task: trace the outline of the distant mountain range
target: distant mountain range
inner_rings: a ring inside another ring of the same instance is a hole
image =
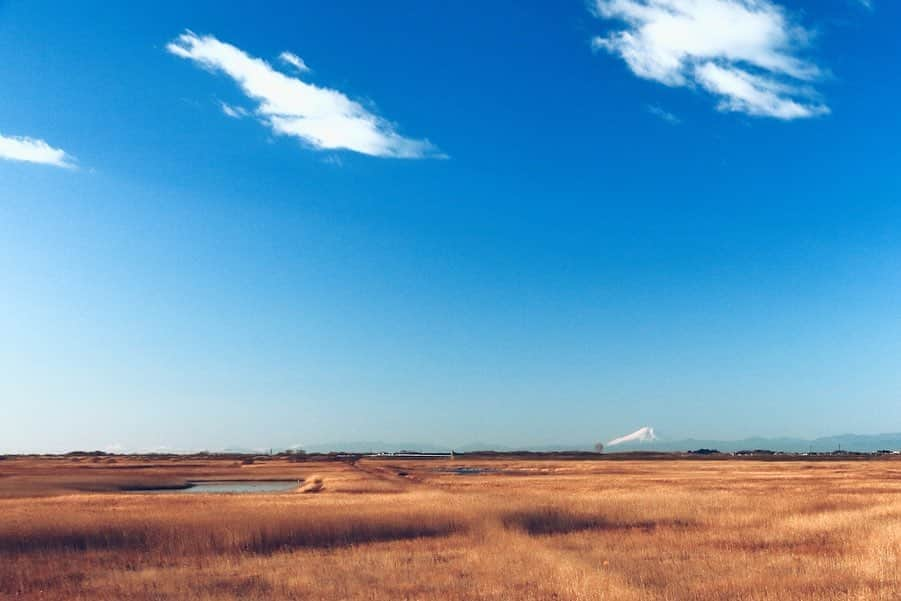
[[[901,433],[885,433],[887,434],[865,435],[847,434],[809,439],[785,437],[775,438],[756,437],[732,441],[693,439],[670,441],[660,439],[646,444],[629,443],[618,446],[617,451],[640,450],[682,451],[706,448],[727,452],[732,451],[763,449],[788,452],[829,452],[837,450],[868,452],[883,450],[901,450]]]
[[[632,433],[609,441],[604,451],[610,453],[642,451],[680,452],[704,449],[713,449],[724,452],[764,450],[799,453],[810,452],[826,453],[838,450],[858,452],[874,452],[884,450],[901,451],[901,433],[890,433],[870,435],[847,434],[809,439],[786,437],[754,437],[737,440],[695,439],[669,439],[658,435],[652,427],[646,426]],[[478,442],[453,447],[430,443],[413,442],[359,441],[341,441],[337,442],[305,445],[279,446],[251,448],[239,445],[231,445],[224,448],[206,450],[216,453],[257,454],[301,449],[309,453],[326,453],[333,452],[368,453],[410,451],[424,453],[447,453],[453,451],[460,453],[483,451],[510,452],[522,451],[545,452],[590,452],[595,450],[595,443],[573,444],[539,444],[515,446]],[[161,452],[184,454],[200,451],[198,449],[161,449],[145,450],[124,448],[106,449],[109,453]]]
[[[755,437],[738,440],[694,439],[668,440],[657,436],[651,427],[638,432],[646,434],[617,443],[609,452],[648,451],[686,451],[706,448],[726,452],[762,449],[787,452],[829,452],[837,450],[868,452],[883,450],[901,450],[901,433],[891,433],[871,435],[847,434],[809,439],[785,437],[772,438]],[[307,452],[323,452],[340,451],[365,453],[378,452],[416,451],[421,452],[451,452],[498,451],[502,452],[523,451],[592,451],[595,443],[548,445],[527,445],[516,447],[477,442],[451,448],[440,445],[413,442],[393,443],[382,441],[345,441],[333,443],[308,445],[303,447]]]

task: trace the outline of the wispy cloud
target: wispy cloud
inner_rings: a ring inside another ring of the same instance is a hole
[[[647,112],[672,125],[678,125],[682,123],[681,119],[672,113],[656,105],[647,105]]]
[[[0,159],[49,165],[64,168],[75,168],[74,158],[61,149],[52,147],[43,140],[26,137],[8,137],[0,134]]]
[[[304,60],[295,54],[285,51],[279,55],[279,59],[283,62],[294,67],[299,72],[303,73],[308,72],[311,70],[307,65]]]
[[[188,30],[166,46],[167,50],[174,55],[189,60],[210,71],[224,73],[233,79],[247,96],[258,103],[255,113],[259,120],[276,134],[297,137],[316,149],[332,150],[345,149],[376,157],[413,158],[444,157],[429,141],[406,138],[397,133],[393,124],[371,112],[339,91],[314,85],[275,70],[270,64],[212,36],[199,36]]]
[[[236,119],[240,119],[245,117],[249,114],[247,110],[242,107],[234,105],[221,101],[219,102],[220,106],[224,114],[232,118]]]
[[[818,100],[811,84],[823,75],[817,64],[798,56],[811,36],[807,30],[791,21],[782,7],[768,0],[595,0],[594,12],[600,18],[624,23],[626,28],[593,38],[592,45],[622,58],[635,75],[674,87],[699,87],[719,98],[718,109],[787,120],[828,114],[829,108]]]

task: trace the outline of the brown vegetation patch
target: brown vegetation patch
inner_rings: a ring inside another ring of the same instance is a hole
[[[111,523],[104,523],[97,519],[65,519],[36,525],[26,524],[5,524],[0,530],[0,553],[21,554],[29,553],[127,551],[146,553],[186,554],[229,553],[269,553],[295,548],[327,548],[415,538],[443,536],[462,530],[463,522],[449,515],[425,511],[358,511],[348,515],[312,511],[305,515],[300,510],[299,515],[287,516],[271,511],[259,512],[255,514],[225,510],[221,516],[195,516],[174,514],[169,521],[159,514],[145,520],[112,516],[107,518]]]
[[[814,555],[822,558],[841,554],[844,550],[841,543],[836,541],[827,533],[818,533],[813,535],[794,537],[779,538],[767,537],[769,538],[759,537],[731,540],[718,543],[718,547],[731,552],[761,553],[770,555],[786,553],[793,557],[800,555]]]
[[[522,530],[533,536],[541,535],[562,534],[586,530],[640,529],[647,531],[653,530],[657,526],[656,522],[648,520],[639,520],[623,522],[609,519],[604,516],[575,512],[552,506],[546,506],[541,508],[521,510],[504,515],[502,521],[506,527]]]
[[[297,548],[325,548],[357,545],[370,543],[411,539],[444,536],[460,530],[460,525],[452,520],[442,519],[431,516],[409,516],[398,516],[394,519],[374,519],[370,521],[348,520],[330,520],[322,522],[305,524],[301,527],[292,527],[288,525],[280,525],[270,528],[263,528],[241,545],[241,550],[256,553],[269,553]]]
[[[62,529],[54,526],[23,529],[17,532],[0,534],[0,553],[22,553],[54,551],[60,552],[110,550],[143,550],[149,547],[150,533],[140,529],[124,529],[95,524],[85,524],[80,527]]]

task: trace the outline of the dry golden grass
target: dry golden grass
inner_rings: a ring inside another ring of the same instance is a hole
[[[224,460],[157,460],[119,459],[117,464],[56,459],[11,459],[0,463],[0,599],[250,600],[549,599],[572,600],[901,600],[901,462],[617,461],[416,461],[364,460],[359,463],[264,461],[247,464]],[[318,494],[191,495],[108,492],[123,486],[175,485],[199,478],[299,479]],[[484,473],[457,475],[455,467],[480,467]]]

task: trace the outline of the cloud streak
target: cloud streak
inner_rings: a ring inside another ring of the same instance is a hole
[[[647,105],[647,110],[650,114],[672,125],[678,125],[682,123],[681,119],[672,113],[656,105]]]
[[[703,89],[718,99],[718,110],[788,120],[826,115],[830,108],[818,101],[812,83],[824,75],[817,65],[798,56],[812,34],[790,21],[783,8],[769,0],[595,0],[594,11],[599,18],[625,24],[625,28],[592,39],[592,47],[620,57],[636,76],[672,87],[694,87]]]
[[[279,59],[283,62],[294,67],[297,71],[302,73],[312,71],[306,64],[304,60],[295,54],[285,51],[279,55]]]
[[[254,115],[275,134],[298,138],[313,148],[321,150],[348,150],[371,156],[410,159],[435,157],[444,158],[443,154],[428,141],[407,138],[397,133],[393,124],[371,112],[339,91],[314,85],[275,70],[270,64],[210,35],[203,36],[187,31],[166,46],[168,52],[213,72],[223,73],[233,79],[248,97],[257,103]],[[298,65],[287,59],[282,58],[298,69]]]
[[[220,106],[224,114],[229,117],[235,119],[241,119],[248,116],[248,111],[242,107],[237,106],[229,104],[225,102],[220,101]]]
[[[14,161],[48,165],[62,168],[75,169],[74,158],[63,150],[51,146],[43,140],[26,137],[8,137],[0,134],[0,159]]]

